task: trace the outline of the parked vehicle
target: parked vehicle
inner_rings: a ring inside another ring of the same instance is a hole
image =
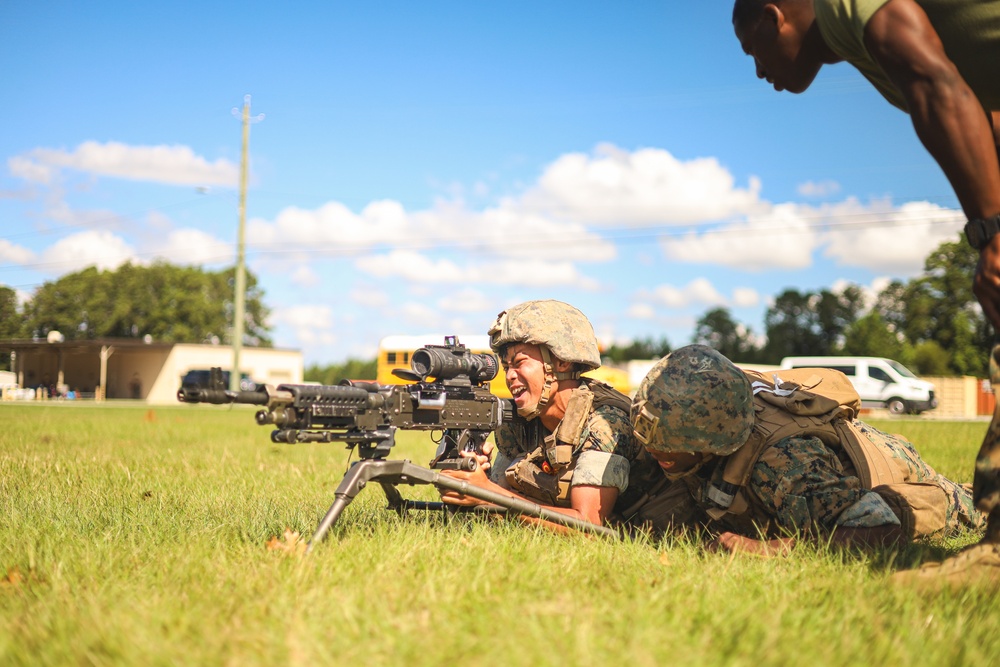
[[[910,370],[898,362],[887,358],[839,356],[816,356],[812,357],[787,357],[781,360],[781,368],[821,367],[834,369],[843,372],[850,380],[861,398],[863,407],[885,407],[891,414],[898,415],[907,413],[916,414],[936,408],[938,404],[933,384],[920,379]]]
[[[182,378],[181,385],[181,389],[196,388],[208,388],[210,380],[210,370],[206,369],[196,369],[188,371]],[[257,383],[246,373],[242,373],[239,388],[243,391],[254,391],[257,387]],[[230,371],[223,371],[223,380],[226,387],[229,388],[230,376]]]

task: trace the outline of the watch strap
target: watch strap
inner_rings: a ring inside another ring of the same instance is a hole
[[[964,229],[965,235],[970,245],[977,250],[982,250],[992,239],[996,235],[1000,232],[1000,214],[987,218],[973,218],[968,221]]]

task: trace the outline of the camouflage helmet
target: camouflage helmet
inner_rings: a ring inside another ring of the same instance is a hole
[[[596,369],[601,365],[600,353],[592,325],[582,312],[569,304],[554,300],[536,300],[522,303],[501,312],[488,332],[492,350],[498,354],[502,354],[502,349],[511,343],[523,343],[547,346],[552,353],[561,360],[578,364],[587,370]]]
[[[632,402],[631,421],[636,437],[648,449],[664,453],[699,452],[728,456],[747,441],[754,423],[753,393],[750,383],[744,373],[718,351],[704,345],[690,345],[676,350],[656,363],[642,381]]]

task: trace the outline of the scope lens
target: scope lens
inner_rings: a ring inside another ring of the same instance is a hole
[[[464,352],[456,355],[452,348],[428,346],[414,352],[411,359],[411,367],[414,372],[422,377],[430,376],[439,379],[451,379],[461,375],[468,375],[473,383],[479,383],[491,380],[495,377],[500,366],[493,354]]]

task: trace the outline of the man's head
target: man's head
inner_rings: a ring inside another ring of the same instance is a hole
[[[508,387],[514,396],[519,414],[528,419],[538,416],[549,400],[553,381],[577,380],[582,372],[601,366],[600,354],[595,335],[589,320],[576,308],[562,302],[551,300],[525,302],[500,313],[488,332],[492,350],[498,354],[504,366]]]
[[[753,395],[749,380],[735,365],[714,349],[700,345],[691,345],[676,350],[656,363],[640,384],[632,403],[631,420],[636,437],[661,463],[690,454],[729,455],[747,442],[754,423]]]
[[[757,77],[770,82],[777,91],[786,90],[793,93],[800,93],[806,90],[815,78],[823,64],[820,54],[822,45],[815,22],[815,16],[811,0],[735,0],[733,11],[733,27],[743,51],[754,59]]]

